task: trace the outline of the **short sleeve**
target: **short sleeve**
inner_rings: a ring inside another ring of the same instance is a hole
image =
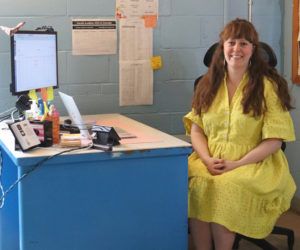
[[[194,109],[190,112],[185,116],[184,116],[183,120],[186,131],[186,135],[190,136],[191,134],[191,129],[192,123],[194,123],[198,125],[199,127],[203,129],[203,123],[202,119],[200,115],[196,113]]]
[[[262,132],[262,139],[273,138],[280,138],[286,141],[295,141],[295,136],[293,123],[290,115],[288,111],[283,110],[278,96],[276,92],[275,87],[269,80],[265,79],[264,84],[265,89],[264,90],[267,109],[266,113],[264,114],[264,118]]]

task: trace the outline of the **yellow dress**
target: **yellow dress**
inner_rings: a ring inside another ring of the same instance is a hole
[[[259,163],[245,165],[220,175],[212,176],[195,152],[190,155],[188,170],[189,179],[188,202],[188,218],[195,218],[207,222],[215,222],[223,225],[230,230],[254,238],[265,238],[271,231],[280,214],[288,209],[296,188],[293,178],[290,174],[286,158],[281,149]],[[195,123],[202,128],[208,140],[208,147],[212,156],[234,161],[240,159],[259,144],[265,138],[281,138],[285,141],[295,140],[293,124],[289,112],[283,111],[273,85],[269,80],[264,79],[264,94],[268,111],[265,114],[257,118],[242,113],[242,90],[246,83],[248,78],[246,73],[243,79],[235,93],[230,104],[229,103],[227,87],[224,79],[212,104],[207,112],[197,115],[193,110],[183,118],[187,135],[190,135],[191,125]]]

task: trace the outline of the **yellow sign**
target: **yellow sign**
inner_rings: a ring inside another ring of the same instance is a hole
[[[151,58],[151,62],[152,68],[153,70],[162,68],[162,65],[161,56],[155,56],[157,57],[153,57]]]

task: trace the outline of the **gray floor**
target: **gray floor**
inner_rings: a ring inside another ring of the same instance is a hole
[[[292,211],[288,211],[282,215],[279,219],[277,223],[277,225],[291,229],[294,231],[295,237],[294,250],[300,250],[300,215]],[[288,250],[286,237],[284,236],[271,235],[267,237],[268,241],[280,250]],[[262,249],[256,246],[251,243],[244,240],[241,240],[239,248],[241,250],[259,250]],[[195,249],[192,244],[191,238],[189,235],[189,250],[195,250]]]

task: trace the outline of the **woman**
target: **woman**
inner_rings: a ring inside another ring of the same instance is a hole
[[[295,140],[293,124],[288,111],[292,108],[287,83],[280,75],[263,60],[260,53],[258,35],[253,25],[245,20],[237,19],[229,22],[220,35],[220,40],[208,71],[202,78],[198,84],[194,95],[191,112],[184,117],[184,121],[187,132],[191,137],[194,153],[189,156],[189,220],[192,237],[197,250],[204,249],[211,249],[213,240],[216,249],[231,249],[234,241],[235,232],[254,238],[265,238],[271,231],[280,214],[288,209],[296,188],[293,180],[289,172],[287,161],[281,149],[282,141],[290,141]]]

